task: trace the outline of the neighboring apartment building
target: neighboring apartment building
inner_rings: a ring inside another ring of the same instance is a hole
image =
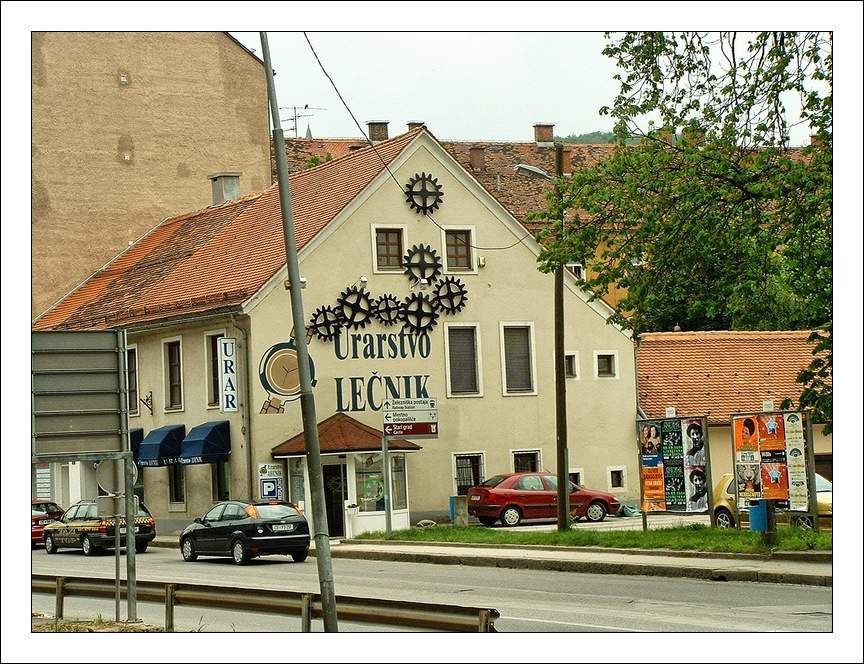
[[[309,335],[293,338],[277,187],[166,220],[35,323],[37,329],[123,328],[128,333],[130,402],[146,501],[166,533],[201,515],[216,498],[261,496],[258,478],[276,463],[286,478],[285,498],[309,505],[308,478],[298,394],[296,343],[307,343],[312,360],[330,533],[350,535],[383,528],[381,435],[385,397],[437,397],[440,429],[437,440],[391,440],[394,527],[405,527],[420,518],[447,515],[448,498],[493,475],[518,470],[555,469],[555,413],[552,322],[553,278],[536,270],[538,246],[525,229],[424,127],[398,136],[291,175],[292,200]],[[590,302],[570,274],[565,287],[570,469],[572,479],[634,501],[639,495],[635,438],[636,392],[634,348],[629,335],[606,322],[611,311],[603,302]],[[219,409],[218,337],[236,340],[238,411]],[[74,486],[57,496],[63,502],[86,489],[88,467],[63,470]],[[212,446],[210,455],[198,454],[202,439]],[[432,216],[415,211],[425,204],[434,212]],[[407,196],[406,183],[413,183],[416,196]]]
[[[32,37],[32,280],[31,313],[35,318],[162,220],[179,212],[210,203],[211,187],[206,175],[225,171],[242,173],[240,194],[262,190],[271,184],[267,96],[263,62],[225,32],[33,32]]]
[[[674,407],[680,416],[708,416],[712,472],[715,482],[723,473],[732,472],[733,457],[730,417],[735,414],[761,412],[765,401],[771,401],[778,411],[786,398],[796,403],[803,387],[796,381],[798,374],[808,366],[813,358],[813,343],[809,341],[810,331],[709,331],[646,333],[640,336],[637,351],[639,404],[647,419],[664,418],[666,407]],[[814,422],[812,426],[816,472],[828,479],[832,478],[833,436],[824,434],[822,425]]]

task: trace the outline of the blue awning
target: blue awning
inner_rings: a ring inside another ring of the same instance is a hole
[[[204,422],[193,428],[182,442],[181,450],[178,461],[182,464],[201,464],[218,463],[227,461],[230,451],[230,432],[228,420]]]
[[[137,462],[139,466],[152,467],[164,466],[176,464],[180,451],[181,444],[185,435],[185,425],[168,425],[150,431],[140,444]]]
[[[129,430],[130,448],[133,454],[133,459],[138,460],[140,446],[144,436],[144,432],[143,428],[133,428]]]

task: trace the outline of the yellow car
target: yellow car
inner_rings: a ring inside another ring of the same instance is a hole
[[[715,523],[718,528],[728,528],[735,527],[735,489],[733,473],[725,473],[715,485],[713,496]],[[832,503],[833,487],[831,482],[820,475],[816,474],[815,478],[819,527],[830,529],[832,525],[833,507]],[[793,524],[803,528],[813,528],[812,517],[805,515],[795,515],[793,519]],[[778,512],[776,520],[780,523],[789,521],[789,516],[787,512]],[[748,512],[745,508],[741,513],[742,524],[748,522]]]

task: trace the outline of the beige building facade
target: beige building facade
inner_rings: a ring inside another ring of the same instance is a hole
[[[166,217],[211,203],[211,187],[206,175],[226,171],[242,173],[240,193],[261,190],[270,184],[267,94],[263,63],[225,32],[34,32],[32,36],[32,163],[32,315],[39,315]]]

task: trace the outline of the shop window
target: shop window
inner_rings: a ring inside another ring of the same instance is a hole
[[[127,408],[130,416],[134,416],[139,414],[138,379],[137,354],[137,347],[131,347],[127,349]]]
[[[182,400],[182,352],[180,339],[164,342],[165,391],[165,410],[181,410],[183,405]]]
[[[357,504],[360,512],[384,511],[383,459],[381,453],[357,455],[355,466],[355,474],[357,497]]]
[[[565,378],[578,378],[578,359],[576,353],[567,353],[565,356]]]
[[[185,503],[185,467],[179,463],[168,466],[169,482],[169,503]]]
[[[513,462],[514,472],[538,472],[540,463],[539,460],[539,451],[521,451],[513,453]]]
[[[292,458],[288,460],[289,486],[289,500],[296,504],[305,502],[304,460],[301,458]]]
[[[447,325],[447,351],[449,388],[449,395],[480,395],[478,364],[477,326]]]
[[[534,391],[532,355],[531,330],[530,326],[503,326],[503,349],[505,376],[505,394],[530,393]]]
[[[400,510],[407,509],[407,486],[406,463],[404,454],[391,454],[390,462],[391,466],[391,487],[392,491],[391,504],[393,510]]]
[[[207,356],[206,369],[207,399],[207,403],[208,407],[218,407],[220,403],[220,396],[221,390],[219,364],[219,340],[224,336],[223,332],[205,335]]]
[[[616,377],[617,373],[616,360],[616,353],[596,353],[596,377]]]
[[[457,495],[467,495],[468,489],[482,483],[484,479],[483,455],[479,453],[474,454],[455,454],[456,482]]]
[[[215,463],[211,465],[211,477],[212,499],[215,501],[222,501],[229,500],[230,496],[229,465],[227,462]]]
[[[375,231],[376,265],[377,269],[381,271],[392,271],[401,272],[403,269],[402,263],[403,259],[403,233],[402,229],[396,228],[377,228]]]
[[[473,269],[471,231],[469,230],[445,230],[446,254],[446,266],[448,271],[468,271]]]

